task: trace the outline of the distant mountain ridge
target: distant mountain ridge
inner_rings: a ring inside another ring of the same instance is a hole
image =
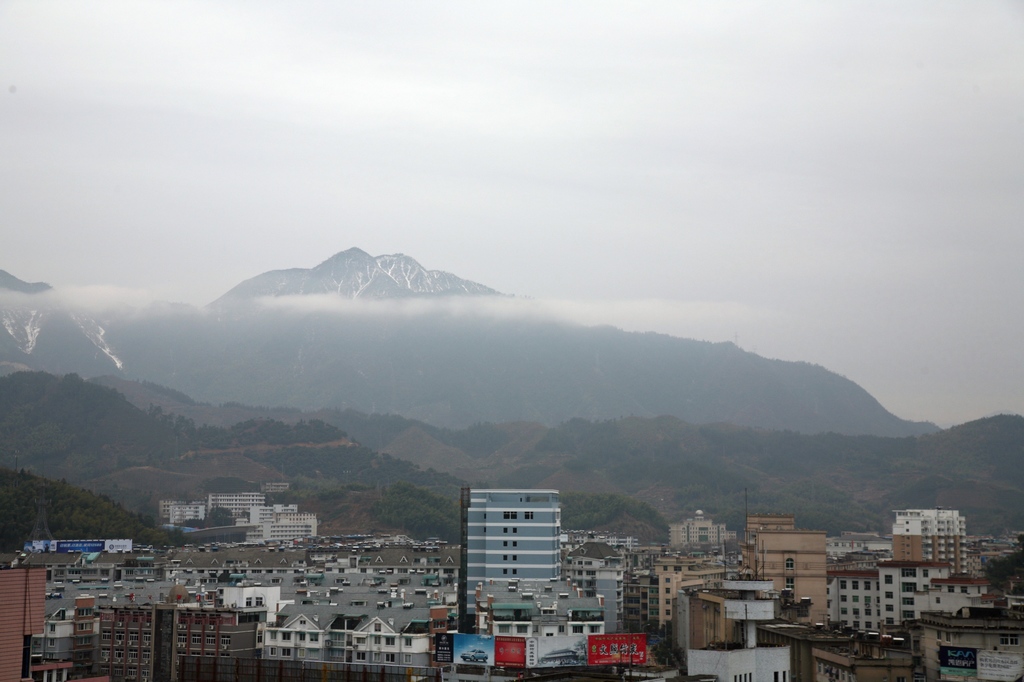
[[[593,420],[671,415],[692,423],[720,423],[799,432],[907,436],[937,431],[937,426],[898,419],[856,383],[814,364],[766,359],[727,343],[711,343],[653,333],[632,333],[609,327],[591,327],[519,315],[495,314],[495,305],[472,305],[483,298],[502,296],[492,289],[445,272],[426,270],[413,259],[400,254],[374,257],[356,248],[340,252],[314,268],[266,272],[236,286],[209,306],[213,316],[190,306],[153,306],[143,314],[121,311],[95,315],[59,307],[25,306],[23,302],[0,302],[0,374],[20,369],[149,380],[211,403],[238,402],[305,409],[334,408],[404,415],[439,427],[462,428],[478,422],[532,421],[551,426],[578,417]],[[359,309],[255,305],[259,297],[318,295],[369,299]],[[446,314],[446,304],[414,306],[405,311],[373,304],[382,299],[437,298],[462,295],[458,314]]]
[[[354,247],[338,253],[311,269],[298,268],[270,271],[256,276],[239,284],[211,305],[215,307],[233,301],[292,295],[336,294],[349,299],[378,299],[414,296],[463,295],[497,295],[497,291],[478,283],[463,279],[444,271],[426,269],[414,259],[403,254],[372,256],[360,249]]]
[[[43,292],[52,288],[49,284],[42,282],[31,283],[23,281],[4,270],[0,270],[0,289],[5,289],[22,293],[26,293],[30,294]]]

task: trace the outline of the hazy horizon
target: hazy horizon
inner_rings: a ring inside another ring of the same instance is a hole
[[[0,211],[5,216],[0,268],[27,282],[46,281],[81,302],[166,300],[204,306],[240,282],[269,270],[312,267],[340,251],[356,246],[373,255],[405,253],[423,264],[528,300],[575,321],[712,341],[731,341],[761,356],[816,363],[856,381],[897,416],[946,426],[1001,412],[1024,413],[1024,364],[1021,360],[1024,229],[1024,7],[1015,2],[961,3],[666,2],[277,4],[180,2],[169,5],[38,3],[17,0],[0,4]]]

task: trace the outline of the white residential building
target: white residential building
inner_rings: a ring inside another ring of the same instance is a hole
[[[878,562],[879,578],[880,604],[882,608],[883,626],[898,626],[901,622],[918,619],[929,607],[928,592],[933,579],[945,579],[950,577],[950,564],[942,562],[916,562],[892,560]]]
[[[964,553],[966,548],[966,520],[957,510],[941,508],[919,509],[898,510],[894,512],[896,516],[893,526],[893,559],[899,561],[916,561],[949,562],[954,573],[962,573],[966,570]]]
[[[181,526],[185,526],[190,525],[190,522],[205,520],[207,509],[206,503],[202,501],[195,501],[193,502],[173,502],[167,506],[167,519],[170,524]]]
[[[264,493],[258,492],[242,492],[240,493],[209,493],[207,503],[207,512],[216,507],[227,509],[235,517],[247,516],[251,507],[266,505],[266,497]]]

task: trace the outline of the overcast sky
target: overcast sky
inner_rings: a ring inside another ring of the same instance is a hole
[[[374,255],[398,252],[504,292],[549,301],[579,320],[737,344],[762,356],[819,363],[859,383],[898,416],[949,425],[1001,411],[1024,412],[1024,5],[1020,2],[513,2],[31,2],[0,1],[0,270],[59,287],[115,287],[158,299],[205,305],[241,281],[266,270],[314,265],[354,245]]]

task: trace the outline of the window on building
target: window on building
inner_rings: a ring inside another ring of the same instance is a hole
[[[575,634],[583,634],[583,626],[581,625],[573,625],[572,628],[572,633]]]
[[[785,582],[785,589],[791,590],[795,589],[795,577],[786,577]]]
[[[907,593],[908,592],[912,593],[916,591],[916,584],[912,582],[902,582],[901,585],[901,592]]]
[[[905,605],[913,606],[914,604],[914,597],[903,597],[901,600],[902,604]]]
[[[893,592],[889,591],[888,591],[884,593],[886,599],[893,599],[894,597]]]
[[[905,567],[901,569],[901,577],[917,577],[917,568],[911,568]]]
[[[885,611],[888,612],[893,612],[894,608],[892,604],[886,604],[885,607]]]
[[[968,587],[964,586],[963,585],[960,589],[961,593],[967,594],[968,592]]]
[[[847,587],[847,582],[845,579],[841,579],[840,581],[839,579],[839,588],[842,589],[846,589]]]
[[[534,512],[532,511],[528,511],[524,512],[524,518],[528,520],[533,520],[534,518]]]
[[[903,620],[912,620],[915,618],[915,614],[913,610],[903,610],[901,616]]]
[[[925,568],[923,568],[922,571],[922,577],[926,578],[929,577],[929,569]]]
[[[893,576],[890,574],[886,574],[884,578],[884,583],[887,584],[893,584]]]
[[[847,595],[845,594],[841,594],[840,597],[840,602],[847,602]]]
[[[785,569],[788,570],[794,570],[795,568],[795,562],[793,558],[789,558],[785,559]]]
[[[853,590],[859,589],[859,581],[854,579],[851,583],[851,589],[855,589]]]
[[[1019,635],[1015,634],[1004,634],[1000,636],[1000,644],[1006,646],[1019,646]]]

